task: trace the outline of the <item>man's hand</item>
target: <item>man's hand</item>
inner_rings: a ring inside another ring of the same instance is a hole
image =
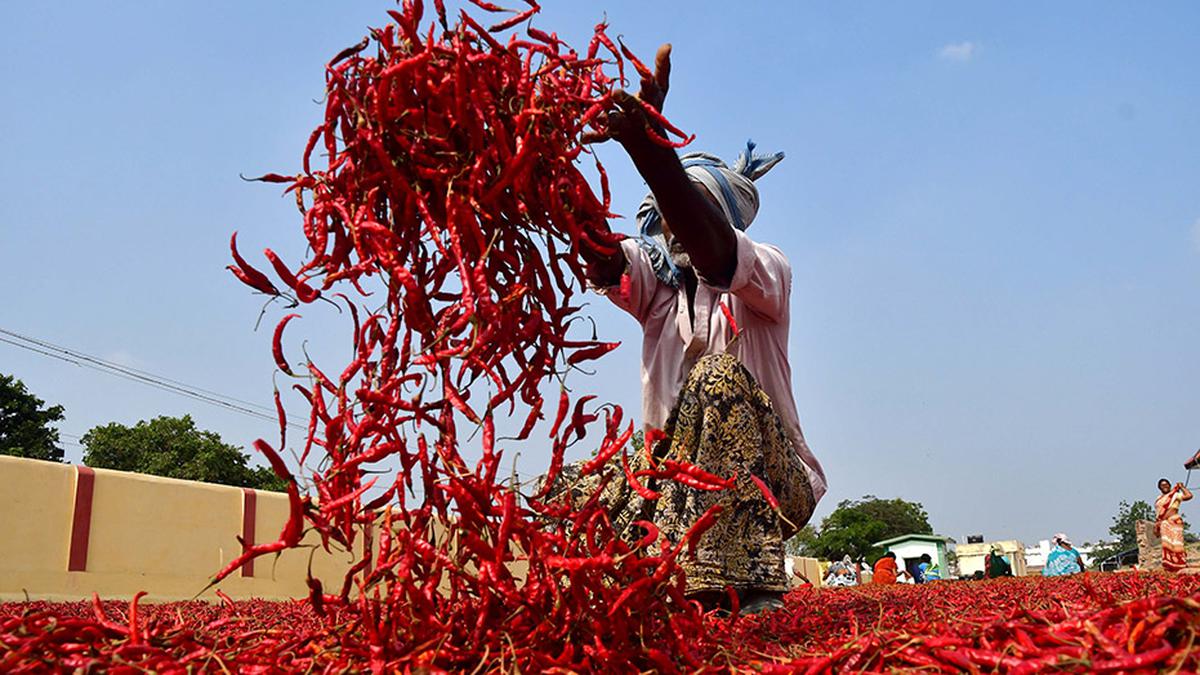
[[[625,145],[649,142],[646,132],[647,125],[658,126],[646,113],[642,106],[642,101],[661,112],[663,108],[669,87],[671,65],[670,60],[672,46],[668,43],[660,46],[656,54],[653,77],[642,77],[640,84],[640,90],[636,96],[629,94],[626,90],[618,89],[612,93],[616,109],[600,116],[600,126],[606,131],[585,133],[582,139],[584,143],[594,143],[613,139]]]
[[[704,189],[696,187],[688,176],[675,150],[654,142],[647,132],[652,127],[662,136],[662,131],[643,107],[643,103],[660,112],[670,85],[671,44],[664,44],[657,50],[654,72],[642,78],[639,94],[634,96],[622,90],[616,90],[613,95],[616,107],[601,118],[597,126],[606,132],[586,135],[583,140],[592,142],[613,139],[621,144],[646,182],[657,201],[664,223],[670,223],[672,235],[688,254],[695,270],[710,283],[723,288],[731,282],[736,266],[737,243],[733,228],[726,220],[720,208]],[[597,265],[598,274],[612,269],[600,270]]]
[[[600,115],[598,126],[606,131],[584,133],[582,139],[583,143],[592,143],[615,139],[627,148],[640,147],[640,143],[651,143],[646,134],[646,126],[653,123],[642,108],[642,100],[661,112],[669,86],[671,44],[663,44],[656,53],[654,77],[642,79],[639,93],[636,97],[623,90],[615,90],[613,96],[618,108]],[[619,251],[612,254],[602,254],[584,246],[581,253],[587,264],[587,277],[598,286],[612,286],[618,283],[626,265],[624,255]]]

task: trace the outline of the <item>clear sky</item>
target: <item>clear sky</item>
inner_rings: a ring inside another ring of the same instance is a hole
[[[581,45],[603,14],[636,50],[649,57],[660,40],[675,44],[674,82],[666,109],[676,123],[698,135],[696,146],[731,158],[748,137],[789,157],[760,183],[764,204],[750,234],[784,249],[794,265],[791,348],[795,392],[807,438],[826,468],[831,487],[818,518],[844,499],[870,494],[921,501],[938,533],[1038,540],[1061,529],[1080,541],[1102,537],[1120,499],[1152,499],[1156,478],[1183,479],[1181,464],[1200,444],[1200,91],[1200,7],[1193,3],[744,3],[545,0],[539,24]],[[239,229],[245,252],[272,246],[293,262],[302,252],[296,212],[274,187],[241,182],[238,172],[295,171],[307,135],[320,119],[324,61],[386,18],[387,1],[358,2],[6,3],[0,11],[1,127],[6,160],[0,164],[0,326],[260,404],[269,405],[272,377],[268,328],[253,329],[261,304],[226,273],[228,233]],[[65,440],[72,441],[96,424],[187,413],[240,446],[273,433],[271,424],[0,344],[0,371],[17,375],[39,396],[66,407]],[[625,341],[587,385],[603,396],[638,411],[638,334],[632,321],[598,300],[592,305],[606,336]],[[604,148],[618,209],[631,214],[645,188],[617,148]],[[346,335],[323,329],[321,309],[303,321],[315,352],[334,354]],[[540,472],[546,450],[522,448],[523,470]],[[68,441],[67,458],[78,462],[82,449]]]

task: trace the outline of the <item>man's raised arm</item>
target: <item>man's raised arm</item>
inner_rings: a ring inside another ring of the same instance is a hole
[[[654,78],[642,78],[640,91],[637,97],[618,89],[613,95],[619,109],[607,114],[608,136],[591,136],[592,141],[614,139],[622,145],[654,195],[665,222],[689,256],[695,269],[706,279],[719,286],[727,286],[733,277],[737,259],[735,234],[718,207],[688,177],[674,149],[660,145],[650,138],[647,129],[652,127],[660,136],[664,134],[642,108],[642,101],[661,111],[669,86],[671,45],[665,43],[656,53]],[[618,280],[625,264],[619,252],[613,256],[585,255],[590,277],[594,282]]]

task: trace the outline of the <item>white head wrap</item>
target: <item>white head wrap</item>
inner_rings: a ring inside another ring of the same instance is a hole
[[[754,141],[750,141],[731,169],[717,156],[701,152],[687,153],[680,158],[683,168],[693,183],[701,184],[716,200],[726,220],[735,228],[743,231],[753,222],[759,207],[759,194],[753,182],[766,173],[784,158],[784,153],[780,152],[770,155],[756,155]],[[670,258],[662,228],[662,217],[654,196],[651,192],[643,201],[637,213],[641,238],[640,245],[647,253],[659,279],[672,286],[679,286],[679,272]]]
[[[1071,546],[1071,542],[1070,541],[1065,533],[1057,533],[1053,536],[1053,540],[1057,543],[1062,545]]]

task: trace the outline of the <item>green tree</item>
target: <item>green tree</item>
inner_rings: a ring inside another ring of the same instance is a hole
[[[1147,502],[1143,500],[1138,500],[1131,503],[1123,501],[1119,504],[1118,512],[1113,518],[1113,523],[1109,529],[1109,533],[1114,537],[1123,550],[1137,547],[1136,525],[1138,521],[1148,520],[1153,521],[1155,516],[1153,507]]]
[[[827,559],[840,558],[848,553],[856,560],[862,557],[872,560],[883,554],[882,549],[874,546],[875,542],[906,534],[932,534],[932,528],[928,521],[928,515],[921,504],[900,499],[881,499],[871,495],[867,495],[858,500],[845,500],[839,503],[836,509],[823,520],[815,536],[799,534],[789,544],[790,548],[812,556]]]
[[[59,444],[59,432],[50,425],[63,419],[63,407],[59,405],[44,408],[45,402],[28,391],[24,383],[12,376],[0,374],[0,454],[21,457],[61,462],[63,458],[63,451]]]
[[[1143,500],[1137,500],[1131,503],[1123,500],[1119,503],[1117,514],[1113,516],[1109,532],[1114,539],[1110,542],[1094,548],[1091,554],[1095,566],[1110,556],[1138,547],[1137,541],[1136,526],[1137,522],[1145,520],[1152,521],[1156,519],[1153,507],[1147,502]]]
[[[143,473],[167,477],[283,492],[286,484],[268,468],[248,466],[248,458],[240,448],[223,442],[218,434],[197,428],[189,415],[180,418],[162,416],[149,421],[141,421],[132,427],[116,423],[94,427],[83,436],[81,441],[85,448],[84,463],[92,467]]]
[[[786,553],[796,556],[815,557],[814,550],[817,537],[817,530],[812,524],[808,524],[803,527],[790,539],[785,543]]]

